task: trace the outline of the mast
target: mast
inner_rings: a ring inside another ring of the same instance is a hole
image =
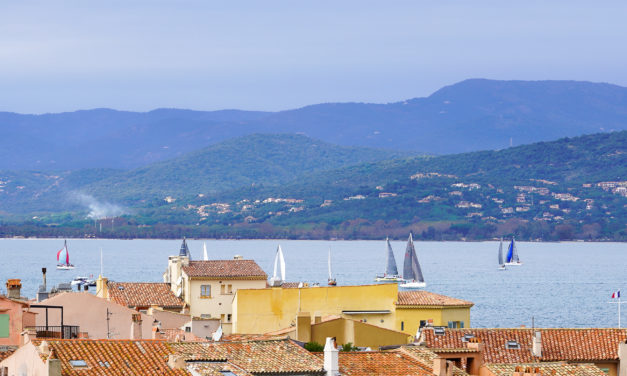
[[[414,249],[413,244],[413,240],[411,232],[410,233],[405,254],[404,260],[403,271],[403,279],[408,280],[416,280],[412,266],[413,253],[416,251],[411,252]]]
[[[385,274],[388,275],[396,276],[398,275],[398,271],[397,266],[392,248],[390,243],[389,238],[386,238],[387,246],[387,262]]]

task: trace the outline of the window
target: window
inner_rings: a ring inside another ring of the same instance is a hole
[[[232,294],[233,293],[232,286],[233,285],[229,284],[227,286],[227,290],[228,294]]]
[[[224,295],[225,293],[225,285],[221,285],[220,287],[221,291],[221,294]]]
[[[401,331],[405,330],[404,329],[404,323],[405,322],[401,321]]]
[[[201,297],[206,298],[212,297],[211,296],[211,285],[201,285]]]
[[[610,371],[609,368],[600,368],[602,372],[606,373],[604,374],[609,374]]]
[[[70,360],[70,365],[75,368],[85,368],[87,367],[87,363],[83,360]]]
[[[221,321],[224,322],[225,322],[225,314],[221,314]]]
[[[506,349],[520,349],[520,344],[515,340],[508,340],[505,345]]]
[[[231,322],[232,316],[231,314],[227,314],[227,322]]]
[[[0,314],[0,338],[8,338],[9,336],[9,314]]]
[[[191,328],[192,329],[190,326],[186,326],[185,328],[185,332],[191,332]]]
[[[475,337],[475,335],[471,333],[467,333],[469,334],[465,334],[462,338],[462,342],[468,342],[470,339]]]
[[[434,327],[434,334],[439,335],[444,335],[445,333],[445,331],[444,327]]]
[[[426,326],[427,325],[427,321],[425,320],[420,320],[420,328],[422,328]]]
[[[209,319],[211,318],[211,314],[201,314],[200,317],[205,319]]]
[[[461,327],[460,322],[458,321],[449,321],[448,324],[448,328],[457,328]]]

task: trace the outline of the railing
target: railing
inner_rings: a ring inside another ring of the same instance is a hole
[[[67,339],[78,338],[79,332],[79,326],[72,326],[64,325],[62,326],[38,326],[26,328],[27,329],[34,329],[36,333],[36,338],[48,338]]]

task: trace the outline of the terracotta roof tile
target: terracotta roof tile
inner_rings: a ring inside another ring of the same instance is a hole
[[[512,376],[516,369],[522,369],[523,372],[528,369],[535,373],[540,373],[544,375],[563,376],[607,376],[607,374],[598,367],[593,364],[587,363],[574,364],[560,363],[529,363],[507,364],[489,363],[485,365],[495,376]]]
[[[182,308],[184,304],[183,300],[176,297],[170,289],[169,284],[161,283],[126,282],[108,282],[109,294],[110,299],[115,302],[124,306],[131,307],[149,307],[153,305],[166,308]]]
[[[397,306],[470,306],[475,305],[471,302],[426,291],[398,291],[398,299]]]
[[[3,351],[0,351],[0,361],[4,360],[5,359],[14,353],[16,349],[10,348]]]
[[[187,369],[191,371],[195,372],[196,375],[205,376],[223,376],[226,374],[220,371],[229,371],[236,376],[252,376],[253,374],[245,371],[234,365],[230,363],[226,362],[195,362],[187,365]]]
[[[267,275],[254,260],[209,260],[207,261],[190,261],[189,265],[183,267],[183,271],[191,278],[197,277],[212,278],[238,278],[261,279],[267,279]]]
[[[545,361],[581,361],[614,360],[618,359],[618,344],[627,339],[627,329],[600,328],[578,329],[534,329],[528,328],[506,329],[445,329],[443,335],[437,335],[430,327],[422,331],[421,339],[428,348],[462,348],[466,346],[462,339],[467,334],[472,334],[484,344],[484,361],[488,363],[530,363],[538,360]],[[531,352],[533,334],[536,330],[541,333],[542,355],[541,360],[534,357]],[[515,341],[520,345],[520,349],[506,349],[506,341]]]
[[[432,372],[431,368],[427,368],[415,359],[408,355],[397,351],[393,352],[369,351],[363,351],[347,352],[339,351],[339,366],[340,374],[344,376],[364,376],[368,375],[395,376],[415,375],[418,376],[432,376]],[[319,358],[323,358],[324,353],[315,353]]]
[[[290,340],[281,340],[202,343],[174,343],[170,344],[173,351],[182,356],[187,360],[220,361],[227,361],[253,374],[266,373],[323,373],[323,361]]]
[[[132,375],[143,376],[178,375],[190,375],[187,371],[180,369],[171,369],[167,364],[169,355],[173,353],[164,341],[146,340],[133,341],[129,340],[47,340],[50,349],[54,349],[57,358],[61,361],[62,376],[95,375],[126,376]],[[72,367],[70,360],[84,360],[88,367]],[[42,341],[33,341],[34,345],[38,346]],[[41,356],[44,361],[46,356]]]
[[[178,328],[169,328],[167,329],[162,329],[161,331],[164,335],[164,339],[169,342],[208,342],[206,338],[199,337],[192,333]]]
[[[423,347],[413,346],[402,346],[399,351],[406,354],[410,356],[423,365],[427,369],[433,372],[433,365],[434,359],[438,357],[436,353],[427,349]],[[468,374],[462,369],[456,366],[453,366],[453,376],[468,376]]]

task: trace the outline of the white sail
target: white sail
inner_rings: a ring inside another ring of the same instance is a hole
[[[212,335],[212,340],[215,341],[220,341],[220,338],[221,340],[223,333],[222,327],[221,323],[219,327]]]
[[[328,279],[331,280],[332,278],[331,260],[331,251],[329,246],[328,255]]]
[[[203,260],[206,261],[208,260],[208,256],[206,244],[207,243],[203,242]]]
[[[281,246],[279,245],[276,252],[274,264],[273,276],[270,281],[270,286],[280,286],[285,280],[285,263],[282,251]]]

